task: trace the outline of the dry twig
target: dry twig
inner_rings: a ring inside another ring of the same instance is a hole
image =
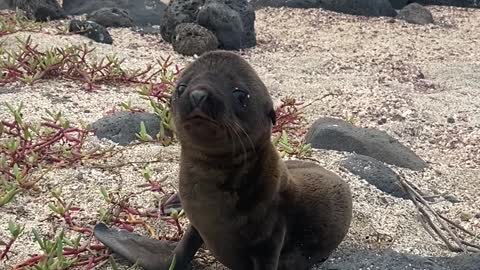
[[[474,233],[469,231],[435,211],[422,195],[416,190],[420,190],[409,182],[401,175],[399,178],[400,183],[409,195],[419,214],[421,216],[422,224],[433,238],[431,227],[435,233],[445,244],[450,251],[457,252],[480,252],[480,246],[469,242],[461,238],[454,229],[458,229],[462,232],[475,237]],[[440,227],[436,224],[432,218],[432,215],[440,225]],[[455,244],[451,243],[452,239]],[[444,234],[446,230],[447,235]],[[430,226],[430,229],[426,226]]]

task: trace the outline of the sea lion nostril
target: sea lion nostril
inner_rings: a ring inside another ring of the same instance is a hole
[[[191,104],[195,107],[201,106],[203,102],[204,103],[208,96],[208,94],[206,91],[202,90],[194,90],[189,94]]]

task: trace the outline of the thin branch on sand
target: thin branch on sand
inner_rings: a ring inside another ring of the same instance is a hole
[[[408,181],[403,176],[399,176],[399,181],[410,197],[418,212],[421,216],[422,224],[433,238],[432,230],[445,244],[450,251],[457,252],[480,252],[480,246],[465,240],[454,230],[458,230],[471,236],[476,236],[473,232],[469,231],[446,217],[436,212],[426,200],[423,196],[418,193],[418,188]],[[438,226],[434,221],[435,219],[440,226]]]

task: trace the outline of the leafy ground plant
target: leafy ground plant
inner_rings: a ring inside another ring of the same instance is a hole
[[[8,254],[15,242],[18,238],[23,233],[24,229],[24,227],[17,224],[12,221],[9,221],[8,228],[8,230],[11,236],[9,240],[6,242],[0,239],[0,246],[4,246],[4,249],[0,251],[0,261],[1,261],[8,258]]]
[[[280,153],[281,157],[291,156],[304,157],[309,157],[312,153],[312,149],[310,145],[302,142],[298,140],[292,140],[289,136],[286,131],[282,131],[280,135],[274,137],[273,141]]]
[[[0,11],[0,37],[20,31],[24,31],[37,32],[41,31],[43,25],[30,20],[21,14],[13,11]]]
[[[47,111],[49,117],[44,117],[40,123],[30,123],[25,120],[22,113],[23,103],[17,109],[7,103],[6,105],[13,119],[0,121],[0,198],[2,198],[3,204],[11,198],[17,188],[24,189],[28,189],[33,188],[40,179],[44,172],[55,167],[64,167],[69,166],[87,158],[97,158],[102,154],[96,149],[85,150],[84,146],[88,131],[86,128],[72,126],[68,120],[64,118],[61,112],[55,113]],[[35,172],[41,172],[38,177],[34,177]]]
[[[120,229],[132,231],[137,227],[145,229],[153,237],[162,238],[175,241],[179,240],[183,233],[183,229],[178,220],[184,216],[183,211],[178,212],[175,208],[177,196],[164,192],[161,186],[161,182],[155,180],[152,175],[151,170],[145,169],[142,173],[148,184],[140,186],[146,188],[138,193],[121,196],[113,192],[109,192],[104,188],[100,188],[100,193],[109,205],[109,209],[99,209],[98,220],[77,220],[78,213],[84,210],[65,200],[61,188],[55,188],[51,191],[52,201],[48,205],[52,213],[52,219],[60,220],[63,224],[62,229],[55,233],[55,238],[43,236],[36,229],[32,229],[34,240],[40,248],[41,253],[32,255],[26,260],[15,265],[12,269],[93,269],[110,262],[112,266],[116,266],[110,255],[110,251],[93,237],[93,229],[91,224],[102,222]],[[127,200],[148,191],[161,193],[165,198],[157,209],[144,209],[131,205]],[[149,220],[155,220],[159,218],[165,221],[166,225],[171,224],[179,230],[173,237],[158,236],[155,229],[149,224]],[[6,248],[1,253],[2,259],[6,257],[16,239],[23,233],[23,227],[12,223],[8,226],[12,236],[10,240],[4,243]]]
[[[309,144],[304,144],[303,139],[306,132],[306,122],[303,116],[303,110],[306,106],[301,107],[304,103],[296,101],[296,99],[290,97],[286,97],[281,100],[280,106],[276,108],[277,122],[272,131],[273,137],[273,141],[280,153],[282,157],[290,156],[305,157],[310,156],[312,152],[312,149]]]
[[[151,93],[156,95],[158,98],[162,98],[164,90],[168,88],[164,81],[166,76],[168,76],[170,71],[168,69],[171,64],[170,58],[158,60],[156,66],[149,66],[142,70],[128,70],[123,67],[124,60],[112,55],[96,60],[93,53],[94,49],[85,44],[83,45],[71,45],[64,48],[54,47],[42,51],[38,47],[38,45],[34,45],[30,36],[25,41],[17,38],[19,44],[18,49],[8,50],[0,50],[0,85],[19,81],[26,84],[33,84],[41,80],[63,78],[82,82],[86,90],[93,90],[97,84],[134,84],[151,85]]]
[[[13,50],[0,50],[0,85],[16,82],[27,84],[33,84],[43,80],[62,78],[81,82],[87,90],[92,90],[100,84],[130,84],[139,85],[139,91],[140,97],[148,101],[160,120],[160,131],[155,139],[165,145],[171,144],[173,135],[171,115],[168,106],[169,101],[177,76],[181,71],[179,67],[174,65],[170,57],[162,58],[153,66],[148,66],[144,69],[128,70],[123,67],[124,60],[114,56],[107,56],[97,61],[94,55],[94,49],[86,45],[78,46],[68,46],[64,48],[50,48],[42,51],[34,44],[29,36],[25,41],[18,39],[18,48]],[[140,110],[131,107],[127,101],[120,105],[125,110],[136,111]],[[152,141],[153,139],[142,135],[141,141]]]

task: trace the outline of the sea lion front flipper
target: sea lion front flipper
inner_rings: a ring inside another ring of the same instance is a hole
[[[142,236],[126,231],[121,231],[109,228],[104,223],[99,223],[94,228],[94,235],[98,240],[114,252],[123,257],[133,264],[138,262],[138,265],[141,266],[147,270],[160,270],[167,269],[169,268],[175,246],[173,242],[157,240]]]
[[[180,240],[175,248],[174,253],[176,257],[176,261],[174,269],[177,270],[182,270],[187,268],[194,257],[199,248],[201,247],[204,242],[197,230],[190,224],[188,228],[185,232],[181,240]]]
[[[254,247],[254,251],[251,258],[252,264],[251,269],[256,270],[274,270],[278,269],[280,256],[284,243],[287,230],[285,221],[279,220],[268,240]]]
[[[95,237],[106,246],[132,263],[137,263],[147,270],[168,270],[175,254],[175,270],[182,270],[187,269],[196,252],[204,242],[196,230],[190,225],[181,240],[176,244],[172,242],[161,240],[156,240],[125,231],[120,231],[108,228],[105,224],[101,223],[95,226],[94,231]]]

